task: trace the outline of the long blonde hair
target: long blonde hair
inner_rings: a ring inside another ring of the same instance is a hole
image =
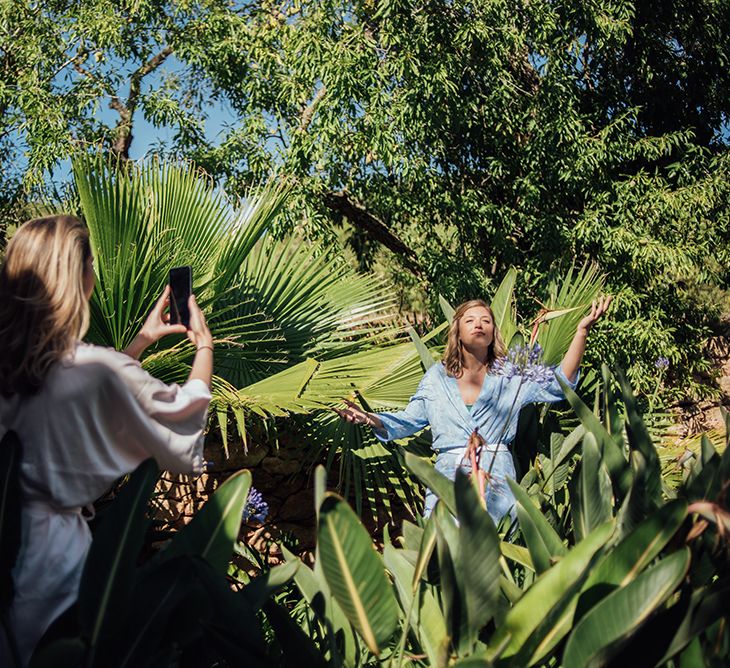
[[[0,391],[4,396],[33,394],[39,390],[51,366],[72,350],[76,341],[86,333],[89,325],[89,306],[84,290],[84,271],[91,254],[88,231],[80,221],[74,217],[59,215],[29,221],[21,226],[8,244],[4,261],[0,270]]]
[[[490,368],[496,359],[506,354],[506,348],[499,330],[491,307],[481,299],[473,299],[460,304],[456,309],[449,329],[448,338],[442,361],[448,375],[458,378],[462,375],[464,362],[463,349],[459,334],[460,321],[466,311],[474,307],[482,307],[487,310],[494,324],[494,336],[488,350],[487,367]]]

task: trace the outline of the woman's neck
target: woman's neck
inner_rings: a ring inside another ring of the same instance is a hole
[[[487,366],[488,358],[488,348],[482,349],[475,349],[463,347],[463,369],[472,372],[476,372],[483,369]]]

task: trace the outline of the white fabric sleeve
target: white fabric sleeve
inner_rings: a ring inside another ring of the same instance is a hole
[[[211,395],[208,385],[198,379],[192,379],[182,385],[166,384],[145,371],[138,362],[129,358],[129,362],[122,365],[118,370],[120,378],[131,392],[135,405],[129,405],[132,416],[126,430],[158,463],[160,467],[175,473],[200,473],[204,470],[203,441]]]

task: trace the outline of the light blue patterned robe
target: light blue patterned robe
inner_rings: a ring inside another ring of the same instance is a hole
[[[508,378],[504,376],[487,374],[480,393],[471,410],[464,404],[456,379],[448,375],[442,363],[436,363],[427,371],[405,409],[401,411],[377,413],[383,424],[383,431],[375,430],[376,437],[385,442],[410,436],[430,425],[432,434],[432,447],[437,452],[436,469],[453,480],[458,466],[469,472],[469,463],[464,460],[468,440],[475,428],[486,441],[479,466],[488,471],[494,456],[490,479],[486,492],[487,509],[496,523],[508,512],[514,516],[514,497],[506,482],[506,477],[515,478],[514,462],[508,446],[515,438],[520,408],[527,404],[542,402],[556,402],[566,398],[557,377],[573,389],[577,384],[578,376],[574,382],[569,382],[558,366],[553,369],[555,377],[544,383],[538,383],[519,376]],[[427,490],[423,515],[429,515],[437,499],[431,491]]]

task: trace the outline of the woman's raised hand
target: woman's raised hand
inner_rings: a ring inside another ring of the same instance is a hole
[[[205,317],[197,303],[194,295],[191,295],[188,302],[190,317],[190,326],[188,330],[183,329],[192,343],[199,349],[204,347],[212,350],[213,344],[213,338],[207,324]]]
[[[364,424],[375,428],[382,427],[382,424],[377,417],[365,411],[354,403],[346,399],[343,399],[347,407],[343,409],[333,408],[334,411],[343,419],[354,424]]]
[[[188,338],[196,347],[196,352],[189,378],[190,380],[197,379],[201,380],[210,387],[213,368],[213,338],[207,324],[204,316],[195,299],[194,295],[191,295],[188,302],[190,317],[190,324],[187,334]]]
[[[183,324],[171,324],[169,315],[166,311],[169,305],[170,297],[170,288],[168,284],[147,317],[140,331],[132,342],[123,352],[137,360],[145,349],[163,337],[170,334],[185,334],[187,330]]]
[[[170,299],[170,286],[167,285],[158,299],[142,327],[140,334],[145,336],[151,344],[157,341],[163,337],[170,334],[179,333],[184,334],[187,330],[183,324],[171,324],[168,310]]]
[[[601,296],[600,299],[593,301],[590,313],[579,322],[577,329],[577,331],[583,333],[588,333],[592,327],[607,310],[612,300],[612,296]]]

